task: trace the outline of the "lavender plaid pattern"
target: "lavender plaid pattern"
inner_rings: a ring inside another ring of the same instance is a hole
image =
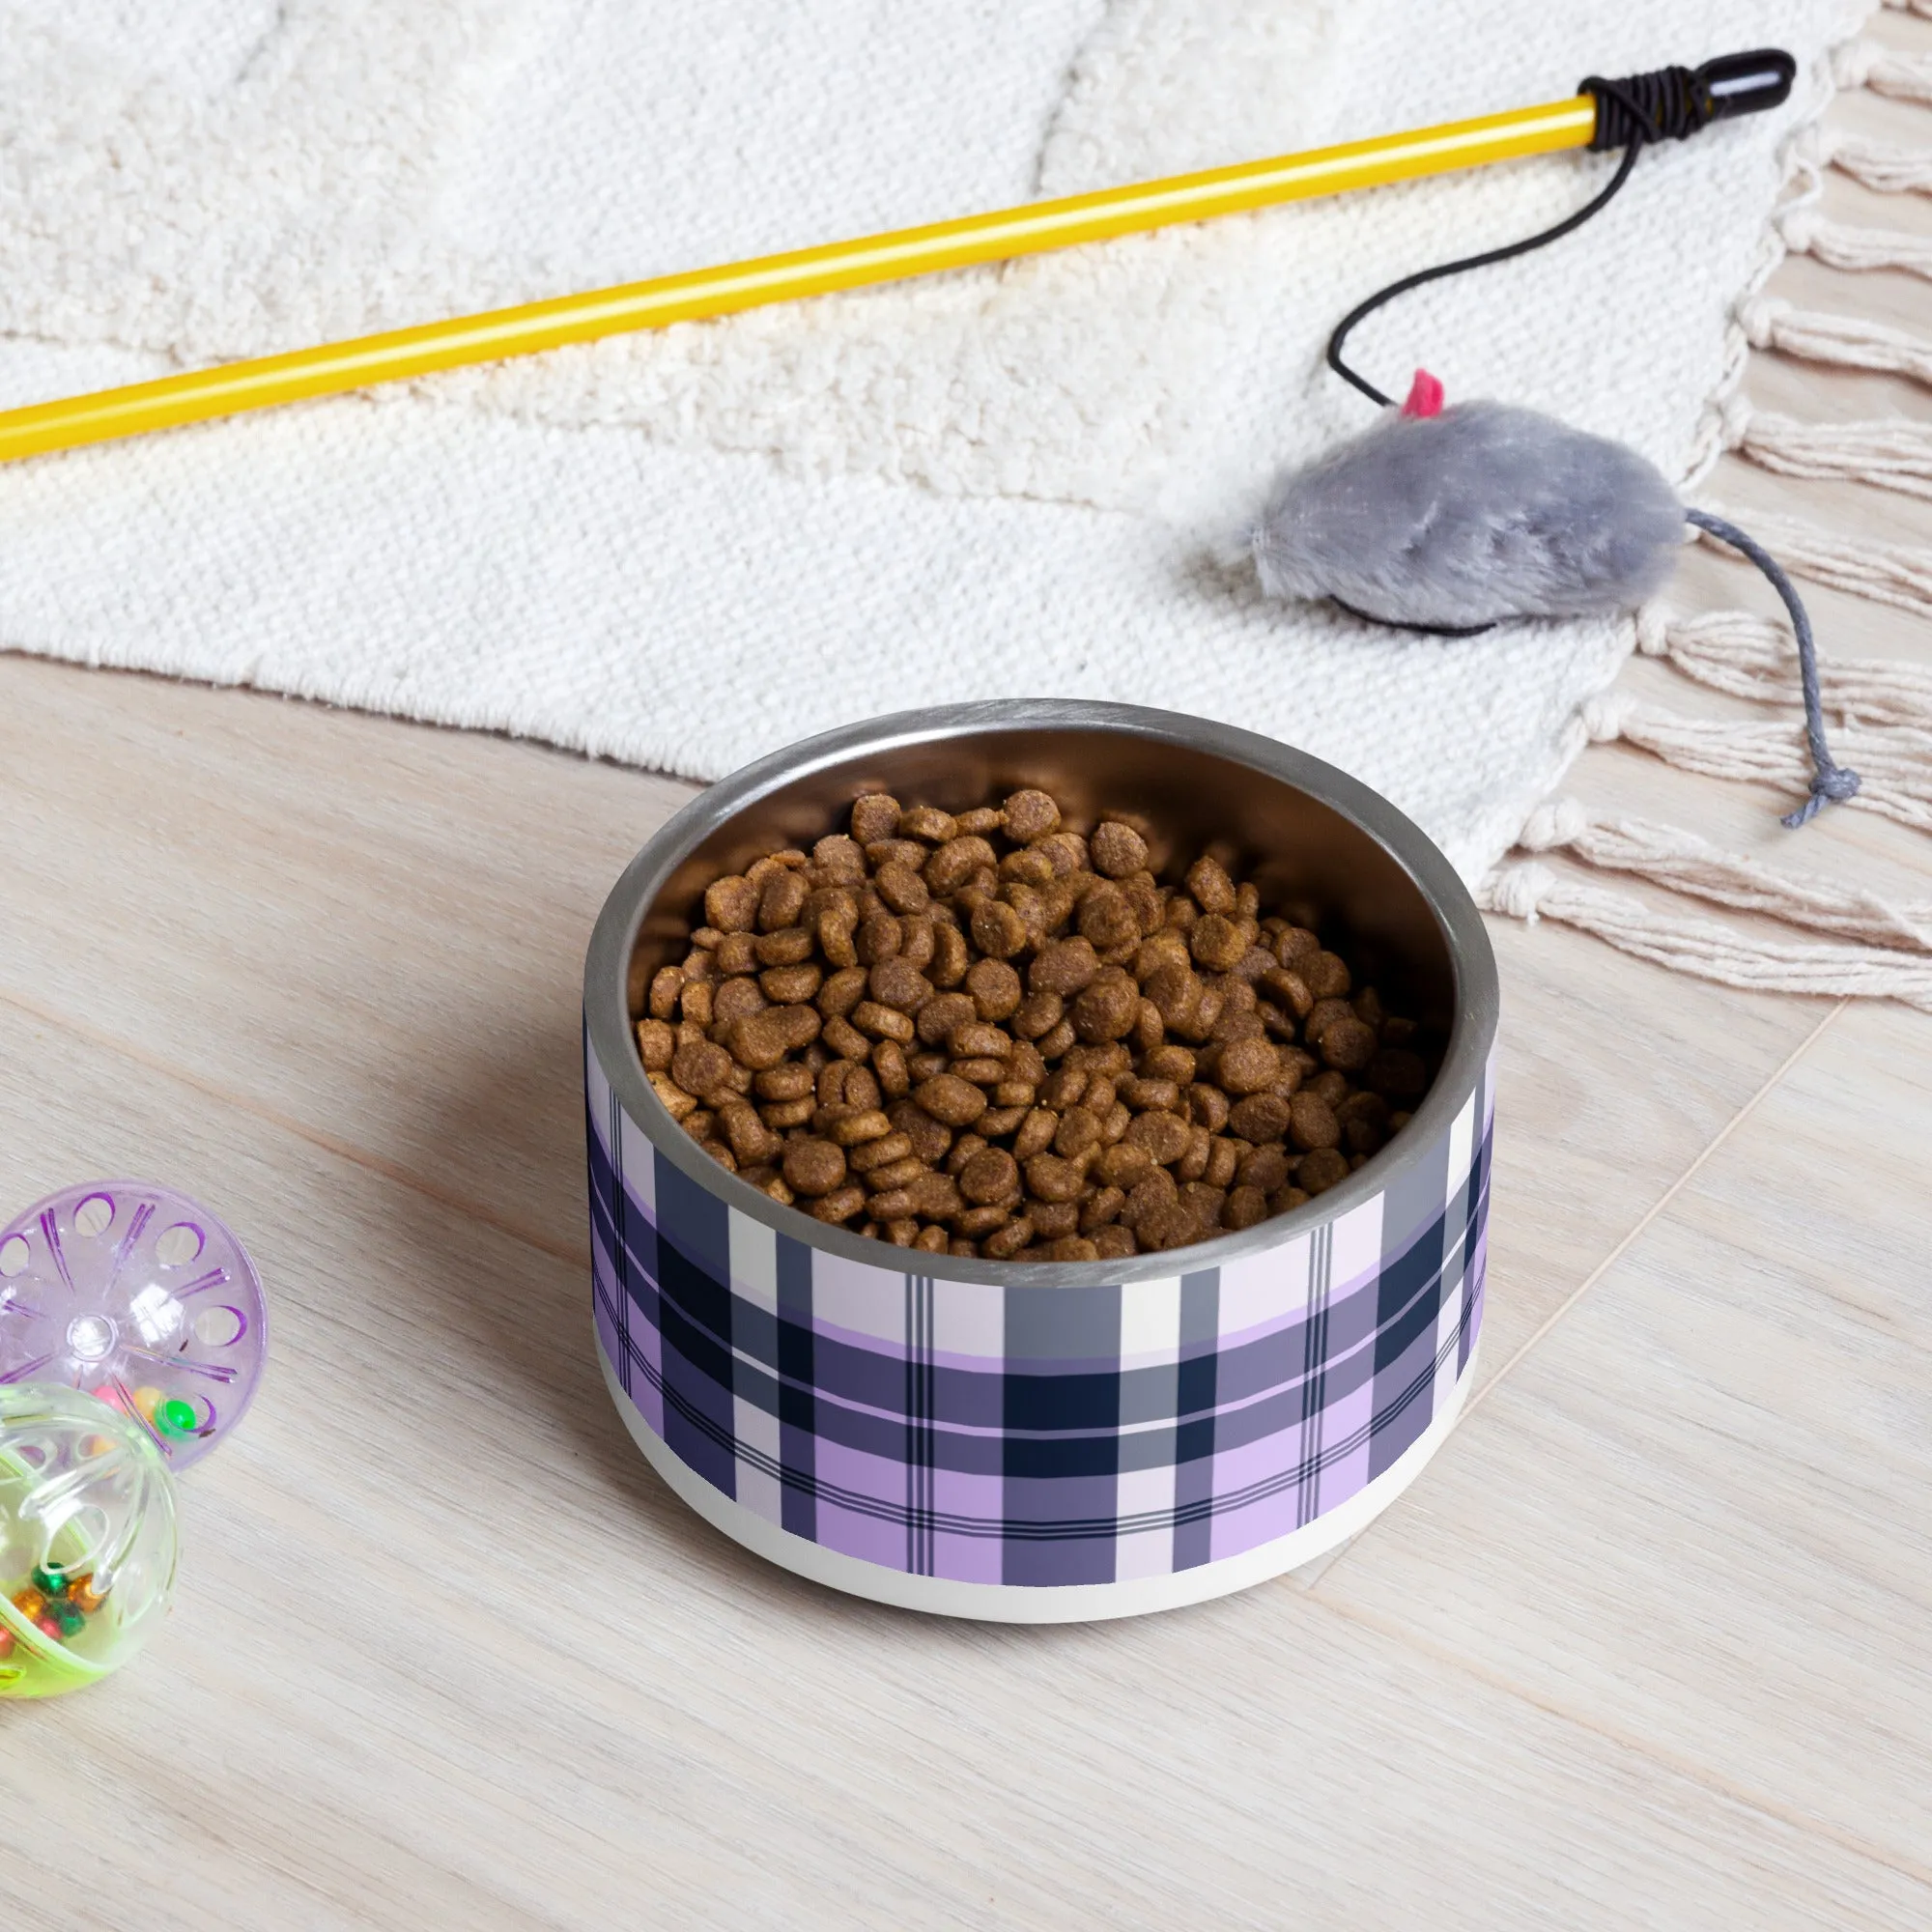
[[[831,1549],[901,1572],[973,1582],[1047,1586],[1130,1580],[1216,1562],[1290,1534],[1358,1492],[1422,1435],[1466,1371],[1482,1314],[1493,1062],[1436,1145],[1411,1155],[1374,1200],[1236,1264],[1129,1283],[1043,1290],[955,1282],[845,1260],[736,1212],[661,1155],[618,1100],[585,1041],[595,1328],[601,1351],[648,1427],[697,1474],[759,1517]]]

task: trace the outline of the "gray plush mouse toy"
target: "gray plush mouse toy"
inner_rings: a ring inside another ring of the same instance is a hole
[[[1782,569],[1745,532],[1715,515],[1684,506],[1662,475],[1637,452],[1529,410],[1489,400],[1445,407],[1441,384],[1420,370],[1401,410],[1343,359],[1342,346],[1355,324],[1406,289],[1541,247],[1583,224],[1622,188],[1642,147],[1661,138],[1681,138],[1736,109],[1725,104],[1742,84],[1783,99],[1796,65],[1775,48],[1618,82],[1584,79],[1605,118],[1591,146],[1624,145],[1624,156],[1607,186],[1574,215],[1528,240],[1408,275],[1362,301],[1332,332],[1325,358],[1334,371],[1382,409],[1381,419],[1363,435],[1278,480],[1250,539],[1261,586],[1274,597],[1328,601],[1370,622],[1449,636],[1470,635],[1513,619],[1572,617],[1633,611],[1668,578],[1688,523],[1741,552],[1766,575],[1787,609],[1797,638],[1813,779],[1805,805],[1783,821],[1802,826],[1827,803],[1857,795],[1859,776],[1832,759],[1824,729],[1812,632],[1803,604]]]

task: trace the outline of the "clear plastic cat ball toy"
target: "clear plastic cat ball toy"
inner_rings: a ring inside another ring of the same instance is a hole
[[[97,1681],[129,1660],[166,1612],[177,1565],[177,1524],[173,1472],[203,1456],[244,1413],[265,1358],[266,1318],[259,1280],[243,1249],[219,1220],[174,1191],[140,1181],[100,1181],[68,1189],[36,1205],[0,1232],[0,1698],[54,1695]]]
[[[174,1485],[156,1446],[135,1421],[77,1389],[43,1383],[0,1387],[0,1697],[43,1697],[84,1687],[114,1670],[139,1648],[167,1608],[176,1572],[177,1533]]]

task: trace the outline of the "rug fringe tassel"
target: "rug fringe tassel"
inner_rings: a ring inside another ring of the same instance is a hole
[[[1478,895],[1487,909],[1530,922],[1545,917],[1588,932],[1626,952],[1664,967],[1742,989],[1838,997],[1885,997],[1932,1011],[1932,960],[1856,944],[1796,945],[1748,934],[1655,906],[1628,895],[1561,874],[1534,861],[1505,864],[1490,875]]]
[[[1826,218],[1808,205],[1793,210],[1782,218],[1778,229],[1789,251],[1805,254],[1834,269],[1850,272],[1893,270],[1932,278],[1932,240],[1898,230],[1856,227]]]
[[[1626,742],[1652,753],[1676,768],[1706,776],[1776,786],[1802,800],[1810,780],[1811,766],[1801,721],[1762,723],[1690,718],[1648,705],[1618,690],[1589,699],[1579,715],[1586,736],[1594,742]],[[1864,782],[1848,807],[1873,811],[1918,830],[1932,832],[1932,732],[1854,726],[1837,731],[1833,749]]]
[[[1932,56],[1908,54],[1873,40],[1860,38],[1844,43],[1833,55],[1833,78],[1839,89],[1861,87],[1891,99],[1932,103]]]
[[[1932,616],[1932,552],[1913,546],[1861,542],[1804,521],[1756,512],[1744,517],[1753,536],[1789,571],[1831,587],[1926,616]],[[1702,539],[1725,554],[1725,547],[1707,537]]]
[[[1796,677],[1798,655],[1788,624],[1743,611],[1719,611],[1688,617],[1653,603],[1637,613],[1637,649],[1644,655],[1663,658],[1695,682],[1737,697],[1796,708],[1801,700]],[[1932,734],[1932,665],[1879,659],[1827,659],[1821,655],[1818,665],[1821,694],[1827,712],[1843,724],[1900,727]]]
[[[1932,426],[1906,418],[1812,425],[1781,414],[1753,409],[1741,392],[1733,392],[1721,412],[1725,445],[1773,472],[1799,476],[1861,481],[1913,496],[1932,497]]]
[[[1601,869],[1623,871],[1729,909],[1764,915],[1835,938],[1905,952],[1932,954],[1932,903],[1892,905],[1876,895],[1824,881],[1789,876],[1747,858],[1726,854],[1695,834],[1641,818],[1594,816],[1577,799],[1560,799],[1537,809],[1518,840],[1520,848],[1533,852],[1564,850]]]
[[[1806,361],[1904,376],[1932,386],[1932,342],[1882,324],[1820,311],[1801,310],[1785,299],[1756,296],[1738,306],[1737,319],[1752,348],[1776,351]]]
[[[1833,133],[1820,137],[1820,158],[1872,190],[1883,193],[1932,192],[1932,150],[1899,146]]]

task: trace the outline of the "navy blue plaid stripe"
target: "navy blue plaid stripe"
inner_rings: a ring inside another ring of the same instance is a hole
[[[588,1062],[587,1143],[599,1344],[642,1418],[694,1471],[789,1532],[908,1574],[1044,1586],[1206,1566],[1311,1523],[1394,1463],[1442,1411],[1465,1373],[1478,1327],[1490,1170],[1486,1091],[1480,1089],[1437,1145],[1413,1151],[1379,1196],[1240,1264],[1124,1286],[1002,1290],[898,1271],[911,1255],[862,1267],[745,1218],[649,1144]]]

